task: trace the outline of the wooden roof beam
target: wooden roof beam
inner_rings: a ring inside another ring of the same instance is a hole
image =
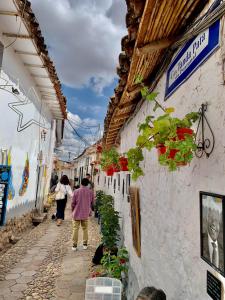
[[[154,41],[151,42],[141,47],[137,48],[137,54],[138,56],[142,55],[147,54],[150,52],[161,50],[169,47],[178,39],[174,38],[165,38],[167,39],[162,39]]]
[[[50,77],[46,75],[45,75],[31,74],[32,77],[44,79],[48,79]]]
[[[11,33],[3,32],[2,35],[7,37],[14,38],[27,39],[31,39],[31,36],[30,35],[26,35],[14,33]]]
[[[38,68],[45,68],[45,66],[43,65],[34,64],[24,63],[24,66]]]
[[[25,51],[15,50],[16,55],[17,54],[24,55],[39,56],[38,53],[29,52]]]
[[[0,10],[0,15],[11,16],[16,16],[16,17],[20,16],[18,12],[8,11],[6,11]]]
[[[128,117],[129,117],[131,112],[127,112],[122,114],[121,114],[114,117],[112,118],[115,120],[124,119]]]

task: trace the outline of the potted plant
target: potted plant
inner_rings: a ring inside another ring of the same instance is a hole
[[[148,88],[143,85],[141,92],[143,97],[147,100],[155,103],[153,110],[154,112],[158,109],[162,109],[163,114],[156,118],[152,115],[147,116],[144,123],[139,124],[139,130],[140,134],[137,139],[135,148],[130,149],[127,154],[128,156],[128,167],[132,173],[132,177],[135,181],[139,176],[144,175],[139,163],[144,160],[143,153],[144,148],[150,151],[154,148],[157,149],[159,157],[158,159],[160,164],[168,167],[170,171],[176,171],[177,167],[186,165],[192,161],[193,154],[196,149],[195,138],[194,132],[191,127],[195,121],[199,118],[199,114],[195,112],[187,113],[183,119],[180,119],[176,117],[172,117],[172,113],[174,112],[174,108],[171,107],[167,108],[162,107],[160,103],[156,99],[158,93],[149,93]]]
[[[121,156],[119,159],[120,170],[123,171],[128,171],[128,160],[125,156]]]
[[[128,260],[129,262],[128,251],[125,249],[127,248],[120,248],[118,251],[117,255],[111,255],[111,253],[106,251],[101,261],[102,264],[108,277],[112,277],[121,280],[125,277],[127,276],[128,270]]]
[[[115,173],[114,172],[119,170],[119,165],[118,163],[119,159],[119,155],[115,148],[110,148],[112,149],[103,151],[100,164],[102,169],[106,172],[107,176],[111,176]]]
[[[97,145],[97,153],[102,153],[103,148],[102,147],[101,145]]]

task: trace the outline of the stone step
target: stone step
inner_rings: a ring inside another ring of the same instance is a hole
[[[43,213],[39,215],[34,215],[32,219],[32,223],[35,225],[37,225],[43,222],[47,217],[47,213]]]

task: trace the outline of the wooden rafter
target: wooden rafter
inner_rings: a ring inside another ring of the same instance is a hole
[[[11,33],[3,32],[2,35],[8,37],[13,38],[26,39],[30,39],[33,38],[29,35],[19,34],[15,33]]]
[[[45,66],[44,65],[34,64],[24,63],[24,66],[35,68],[45,68]]]
[[[39,56],[38,53],[31,52],[25,51],[15,50],[15,53],[21,55],[26,55],[35,56]]]
[[[6,11],[0,10],[0,15],[9,16],[14,16],[18,17],[19,15],[19,13],[18,12],[10,11]]]

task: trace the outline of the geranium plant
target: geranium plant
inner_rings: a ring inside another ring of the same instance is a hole
[[[125,249],[127,248],[120,248],[118,251],[117,255],[111,255],[111,253],[106,251],[101,261],[102,264],[105,269],[107,276],[119,279],[123,279],[122,278],[123,275],[127,275],[128,271],[128,266],[127,264],[129,260],[128,255],[128,251]]]
[[[151,115],[147,116],[144,122],[138,125],[140,134],[137,139],[135,148],[131,148],[127,153],[128,159],[128,167],[132,174],[132,179],[135,180],[144,174],[140,166],[141,161],[143,161],[143,150],[144,148],[150,151],[154,148],[158,149],[159,158],[158,159],[160,164],[168,167],[170,171],[175,171],[178,167],[191,162],[195,149],[196,151],[195,136],[194,131],[190,128],[199,117],[199,114],[195,112],[187,113],[183,119],[170,116],[174,111],[173,107],[164,108],[156,99],[158,93],[150,93],[147,87],[143,85],[143,84],[139,77],[137,82],[142,84],[142,90],[141,88],[142,97],[148,101],[153,102],[154,104],[153,112],[160,108],[163,114],[156,118],[155,116]]]
[[[112,148],[108,150],[104,150],[102,153],[101,161],[100,163],[102,170],[106,171],[107,173],[107,175],[112,176],[114,172],[116,172],[120,170],[119,165],[119,154],[116,150],[115,148]]]

